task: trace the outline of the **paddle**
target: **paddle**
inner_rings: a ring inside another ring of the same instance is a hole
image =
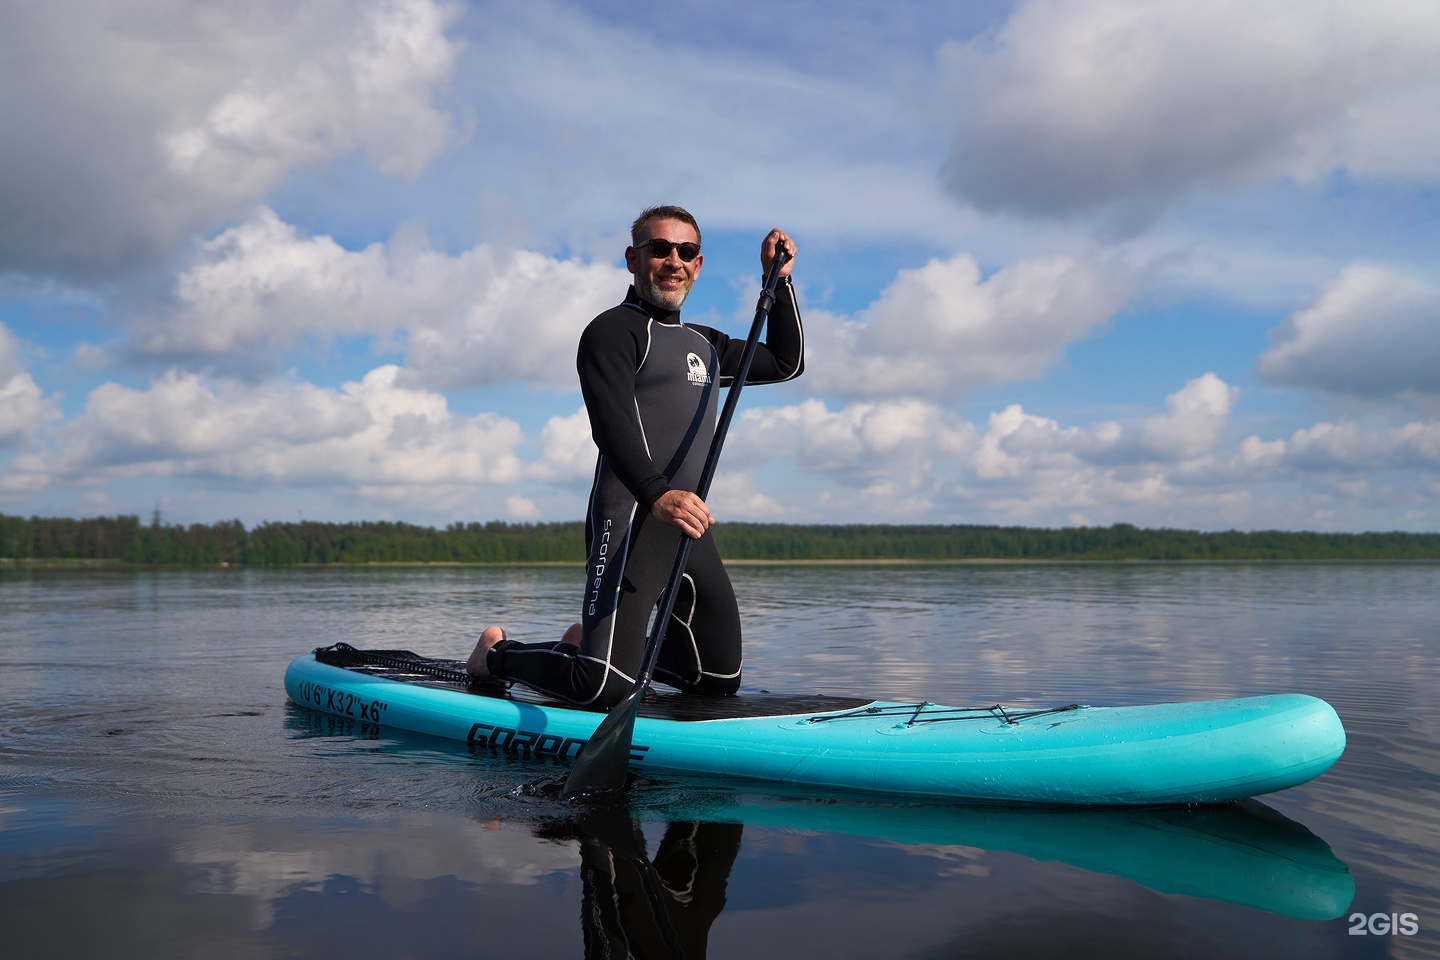
[[[625,785],[635,722],[640,705],[652,677],[693,541],[687,534],[682,539],[645,648],[640,672],[629,695],[609,712],[579,753],[562,789],[561,796],[569,800],[583,794],[618,790]],[[790,256],[778,243],[776,252],[766,276],[740,363],[716,426],[711,446],[695,492],[702,500],[707,497],[720,452],[758,345],[760,336],[773,303],[781,268]]]

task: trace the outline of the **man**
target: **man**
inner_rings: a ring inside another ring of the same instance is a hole
[[[581,623],[571,627],[561,641],[523,644],[509,639],[498,625],[485,629],[466,667],[471,676],[515,681],[578,706],[609,710],[632,690],[643,658],[648,622],[667,580],[683,535],[694,540],[654,679],[686,691],[722,695],[738,691],[741,666],[741,623],[732,587],[708,530],[715,519],[695,492],[713,437],[719,391],[736,373],[745,343],[714,329],[681,323],[680,310],[703,265],[699,225],[683,207],[661,206],[645,210],[633,224],[625,263],[635,279],[624,302],[594,318],[582,335],[576,359],[582,392],[599,454],[587,517],[587,576]],[[762,240],[761,259],[765,271],[781,247],[793,258],[783,266],[764,341],[755,356],[746,383],[773,383],[792,379],[803,372],[803,332],[790,280],[796,246],[777,228]]]

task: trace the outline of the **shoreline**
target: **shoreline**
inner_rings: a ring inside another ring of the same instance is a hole
[[[1440,559],[1422,558],[1275,558],[1226,557],[1198,559],[1128,558],[998,558],[805,558],[785,559],[721,558],[726,566],[909,566],[932,565],[1171,565],[1274,564],[1332,565],[1337,564],[1392,564],[1425,565],[1440,564]],[[220,569],[224,570],[426,568],[561,567],[585,568],[585,561],[413,561],[309,562],[286,564],[200,563],[140,563],[116,559],[90,558],[0,558],[0,569],[154,569],[179,570]]]

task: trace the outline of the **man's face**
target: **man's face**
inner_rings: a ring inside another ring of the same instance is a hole
[[[666,240],[674,244],[687,243],[698,244],[699,238],[695,229],[681,220],[659,219],[644,224],[636,238],[636,245],[625,249],[627,267],[635,277],[636,290],[642,299],[669,310],[680,310],[703,264],[703,254],[699,254],[690,262],[682,261],[679,249],[671,249],[665,258],[657,257],[649,240]]]

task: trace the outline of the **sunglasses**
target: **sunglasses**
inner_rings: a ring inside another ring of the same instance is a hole
[[[653,256],[659,259],[667,259],[673,249],[677,252],[680,260],[687,263],[694,261],[699,254],[701,248],[698,244],[690,242],[675,243],[669,240],[656,238],[642,242],[636,246],[642,247],[649,246]]]

